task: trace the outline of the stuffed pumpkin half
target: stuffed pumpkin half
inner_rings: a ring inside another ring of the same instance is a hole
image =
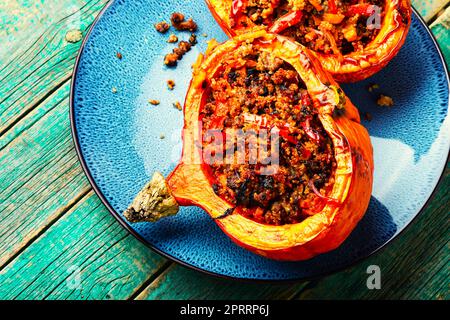
[[[184,108],[183,149],[182,159],[174,171],[166,178],[157,173],[138,195],[124,214],[130,222],[155,221],[176,214],[181,206],[197,206],[203,208],[226,234],[237,244],[260,255],[277,260],[304,260],[334,249],[344,241],[364,215],[370,200],[373,178],[373,161],[372,146],[367,131],[360,123],[360,118],[357,110],[330,75],[323,68],[310,50],[283,36],[267,33],[264,29],[239,35],[223,44],[211,43],[205,55],[201,55],[196,65]]]
[[[325,68],[338,82],[353,82],[365,79],[379,71],[398,53],[406,38],[411,23],[411,0],[232,0],[206,0],[214,16],[227,34],[231,36],[244,33],[256,27],[266,28],[271,32],[280,34],[289,37],[310,49],[315,53]]]

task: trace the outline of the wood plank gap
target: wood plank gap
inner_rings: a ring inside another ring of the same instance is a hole
[[[320,280],[314,280],[310,281],[296,293],[288,299],[291,300],[296,300],[300,299],[300,298],[305,291],[312,289],[317,286],[320,282]]]
[[[14,193],[19,191],[27,182],[32,180],[33,178],[42,173],[43,170],[45,170],[44,173],[49,170],[52,170],[52,168],[47,166],[41,167],[37,165],[35,164],[37,163],[32,163],[29,167],[31,170],[30,175],[26,181],[22,181],[21,184],[18,185],[13,188],[12,187],[13,191],[8,194],[11,195]],[[53,161],[58,161],[65,157],[64,156],[70,152],[72,150],[68,150],[66,154],[62,153],[57,155],[59,156],[55,157],[54,157]],[[51,150],[47,150],[40,156],[44,157],[49,153],[53,151]],[[7,189],[1,190],[1,192],[5,192],[9,191],[12,185],[9,185]],[[35,168],[36,166],[37,171],[33,172]],[[56,137],[58,139],[62,137]]]
[[[432,28],[431,27],[432,25],[443,13],[444,15],[445,10],[450,7],[450,0],[443,8],[430,18],[427,22],[428,27]]]
[[[42,103],[54,93],[69,81],[72,77],[72,75],[69,75],[59,83],[56,85],[50,90],[34,104],[29,108],[25,110],[13,121],[5,127],[0,131],[0,137],[1,137],[18,123],[37,107]]]
[[[20,138],[23,133],[30,129],[44,117],[50,112],[56,108],[62,103],[64,103],[69,96],[69,94],[64,96],[59,100],[50,108],[44,113],[42,114],[40,118],[36,119],[36,121],[29,126],[19,134],[18,134],[9,141],[4,145],[0,147],[0,153],[10,145],[16,141],[16,139]],[[16,125],[21,121],[25,119],[26,118],[23,118],[17,122]],[[5,132],[5,134],[7,133],[9,132]]]
[[[85,198],[87,198],[88,194],[92,191],[92,187],[90,185],[87,189],[83,191],[64,207],[62,209],[58,215],[57,215],[46,225],[38,232],[25,243],[22,247],[0,266],[0,272],[18,257],[21,253],[25,251],[26,248],[41,236],[50,228],[61,218],[72,208],[78,203]]]
[[[28,181],[18,187],[13,193],[15,193],[22,189],[23,187],[27,182],[32,180],[36,175],[41,174],[46,174],[47,171],[52,170],[52,169],[53,168],[45,166],[47,167],[40,168],[38,172],[35,173],[26,180]],[[30,194],[19,206],[14,209],[19,212],[22,208],[22,206],[26,204],[28,200],[34,196],[36,195],[34,194]],[[65,171],[60,171],[59,175],[57,176],[56,176],[55,180],[57,180],[63,176],[67,173],[73,169],[70,167],[63,170]],[[65,158],[66,154],[61,154],[58,158],[54,158],[55,163],[57,163]],[[3,217],[2,216],[2,220],[6,220],[8,217],[12,215],[14,210],[11,210],[8,214]],[[66,184],[70,184],[76,177],[74,175]],[[36,190],[38,194],[42,190]],[[7,233],[5,232],[1,233],[0,234],[1,235],[3,235]],[[47,170],[43,173],[42,171],[43,169]],[[9,208],[7,207],[6,206],[5,210]],[[11,236],[14,233],[10,233]],[[5,239],[7,241],[8,239],[9,238]],[[18,225],[19,229],[20,225]]]
[[[162,275],[167,269],[171,267],[174,263],[170,261],[166,261],[160,268],[145,281],[133,292],[127,300],[135,300],[142,292]]]

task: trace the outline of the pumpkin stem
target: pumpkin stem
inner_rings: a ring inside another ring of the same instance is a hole
[[[156,222],[162,218],[174,215],[179,212],[179,205],[171,193],[165,179],[161,173],[156,172],[149,183],[142,189],[133,201],[129,208],[124,213],[124,215],[127,220],[133,223],[140,222]]]

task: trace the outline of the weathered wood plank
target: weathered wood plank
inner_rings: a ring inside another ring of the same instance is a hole
[[[0,231],[0,266],[10,259],[51,223],[58,219],[75,200],[90,190],[90,186],[82,171],[72,144],[67,108],[69,88],[69,82],[55,93],[37,109],[30,113],[15,126],[15,131],[22,133],[16,137],[13,130],[0,139],[2,146],[8,143],[0,152],[0,167],[8,170],[8,174],[0,182],[0,220],[2,227]]]
[[[37,40],[38,36],[42,34],[51,26],[68,16],[73,15],[77,15],[79,9],[89,4],[90,0],[62,0],[58,1],[44,0],[40,1],[28,0],[9,0],[0,2],[0,37],[5,45],[0,46],[0,65],[4,66],[25,53],[29,52],[28,48]],[[76,21],[72,26],[76,26]]]
[[[2,60],[0,66],[0,132],[6,131],[24,114],[37,106],[53,89],[69,79],[81,42],[73,44],[66,41],[65,36],[68,30],[75,28],[85,33],[97,14],[103,7],[107,0],[93,0],[91,1],[79,1],[79,5],[75,5],[69,1],[59,2],[57,6],[54,1],[48,1],[42,5],[36,6],[44,20],[38,27],[36,31],[33,27],[27,25],[26,31],[20,27],[21,34],[27,33],[28,38],[36,40],[22,50],[24,54],[17,54],[13,60],[8,61],[6,54],[1,55]],[[55,7],[71,8],[61,11],[66,14],[61,17],[61,12],[54,14],[56,18],[45,20],[55,11]],[[0,20],[8,21],[14,17],[7,16],[0,16]],[[27,12],[25,7],[18,12]],[[10,45],[16,46],[15,42]]]
[[[30,113],[14,127],[21,134],[17,136],[13,131],[8,132],[0,141],[7,140],[6,146],[0,153],[0,167],[10,170],[6,180],[0,180],[0,219],[2,226],[0,235],[1,265],[42,231],[46,232],[7,266],[0,274],[0,298],[8,298],[40,299],[45,298],[95,299],[112,298],[122,299],[130,296],[164,264],[165,260],[142,245],[122,228],[100,203],[99,199],[91,193],[70,213],[60,219],[65,210],[75,204],[77,199],[91,189],[80,166],[71,142],[69,121],[67,114],[69,83],[65,84],[37,109]],[[82,268],[82,290],[74,290],[67,286],[68,268],[74,264]],[[108,244],[118,243],[109,249]],[[49,223],[55,224],[47,230]]]
[[[437,40],[439,44],[445,58],[448,67],[450,67],[450,6],[431,24],[431,29]]]
[[[448,4],[448,0],[412,0],[412,3],[414,7],[425,20],[425,21],[429,21],[431,19],[441,10]]]
[[[57,105],[62,104],[67,108],[67,106],[70,90],[70,83],[68,79],[61,87],[51,94],[40,104],[38,108],[33,109],[28,115],[23,118],[17,123],[9,130],[3,134],[0,138],[0,151],[2,150],[9,144],[14,140],[19,140],[23,139],[22,134],[26,136],[25,132],[49,112],[57,106]]]
[[[109,213],[94,194],[90,192],[78,204],[46,231],[44,235],[27,248],[15,261],[0,272],[0,299],[124,299],[129,297],[156,271],[164,265],[165,260],[159,256],[154,254],[125,231]]]
[[[135,298],[139,300],[157,300],[173,299],[177,300],[192,299],[215,299],[219,300],[240,299],[247,299],[251,300],[262,299],[288,299],[295,295],[298,290],[307,284],[274,284],[252,283],[222,279],[202,274],[196,271],[190,270],[184,267],[173,265],[163,273],[152,283]]]
[[[403,296],[402,298],[409,298],[414,297],[420,299],[428,299],[430,298],[440,300],[444,299],[446,300],[450,299],[449,282],[449,275],[450,263],[448,258],[450,248],[448,244],[443,246],[434,259],[435,263],[429,263],[428,266],[422,267],[423,272],[420,276]]]
[[[0,138],[0,145],[5,147],[0,152],[0,165],[3,177],[0,181],[0,220],[2,227],[0,231],[0,266],[13,256],[48,224],[64,212],[64,208],[80,195],[90,190],[90,186],[80,166],[72,144],[67,113],[69,83],[54,94],[37,109],[25,118],[8,134]],[[14,136],[15,133],[22,133],[18,136]]]

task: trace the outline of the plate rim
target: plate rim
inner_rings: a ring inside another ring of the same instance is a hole
[[[450,149],[448,154],[441,173],[437,182],[428,198],[420,209],[408,223],[392,237],[383,244],[366,255],[355,260],[345,266],[320,273],[314,276],[306,277],[298,277],[286,279],[257,279],[232,276],[206,270],[186,262],[169,254],[157,248],[149,243],[129,225],[111,205],[98,187],[86,163],[81,150],[75,121],[74,102],[75,86],[80,60],[86,44],[90,37],[92,31],[107,10],[114,4],[116,0],[110,0],[99,13],[96,17],[86,33],[78,52],[72,74],[72,78],[69,99],[69,113],[71,133],[78,159],[82,167],[83,171],[95,193],[113,217],[119,222],[121,226],[148,248],[165,258],[182,266],[216,278],[227,279],[235,281],[248,283],[285,284],[312,281],[350,269],[385,249],[392,242],[397,239],[408,229],[412,226],[434,198],[444,178],[446,169],[450,159]],[[450,78],[448,68],[441,49],[433,33],[422,17],[412,5],[412,12],[419,21],[425,28],[431,39],[438,53],[446,75],[447,84],[450,92]],[[449,95],[448,111],[450,111],[450,96]],[[450,118],[450,112],[446,115]]]

